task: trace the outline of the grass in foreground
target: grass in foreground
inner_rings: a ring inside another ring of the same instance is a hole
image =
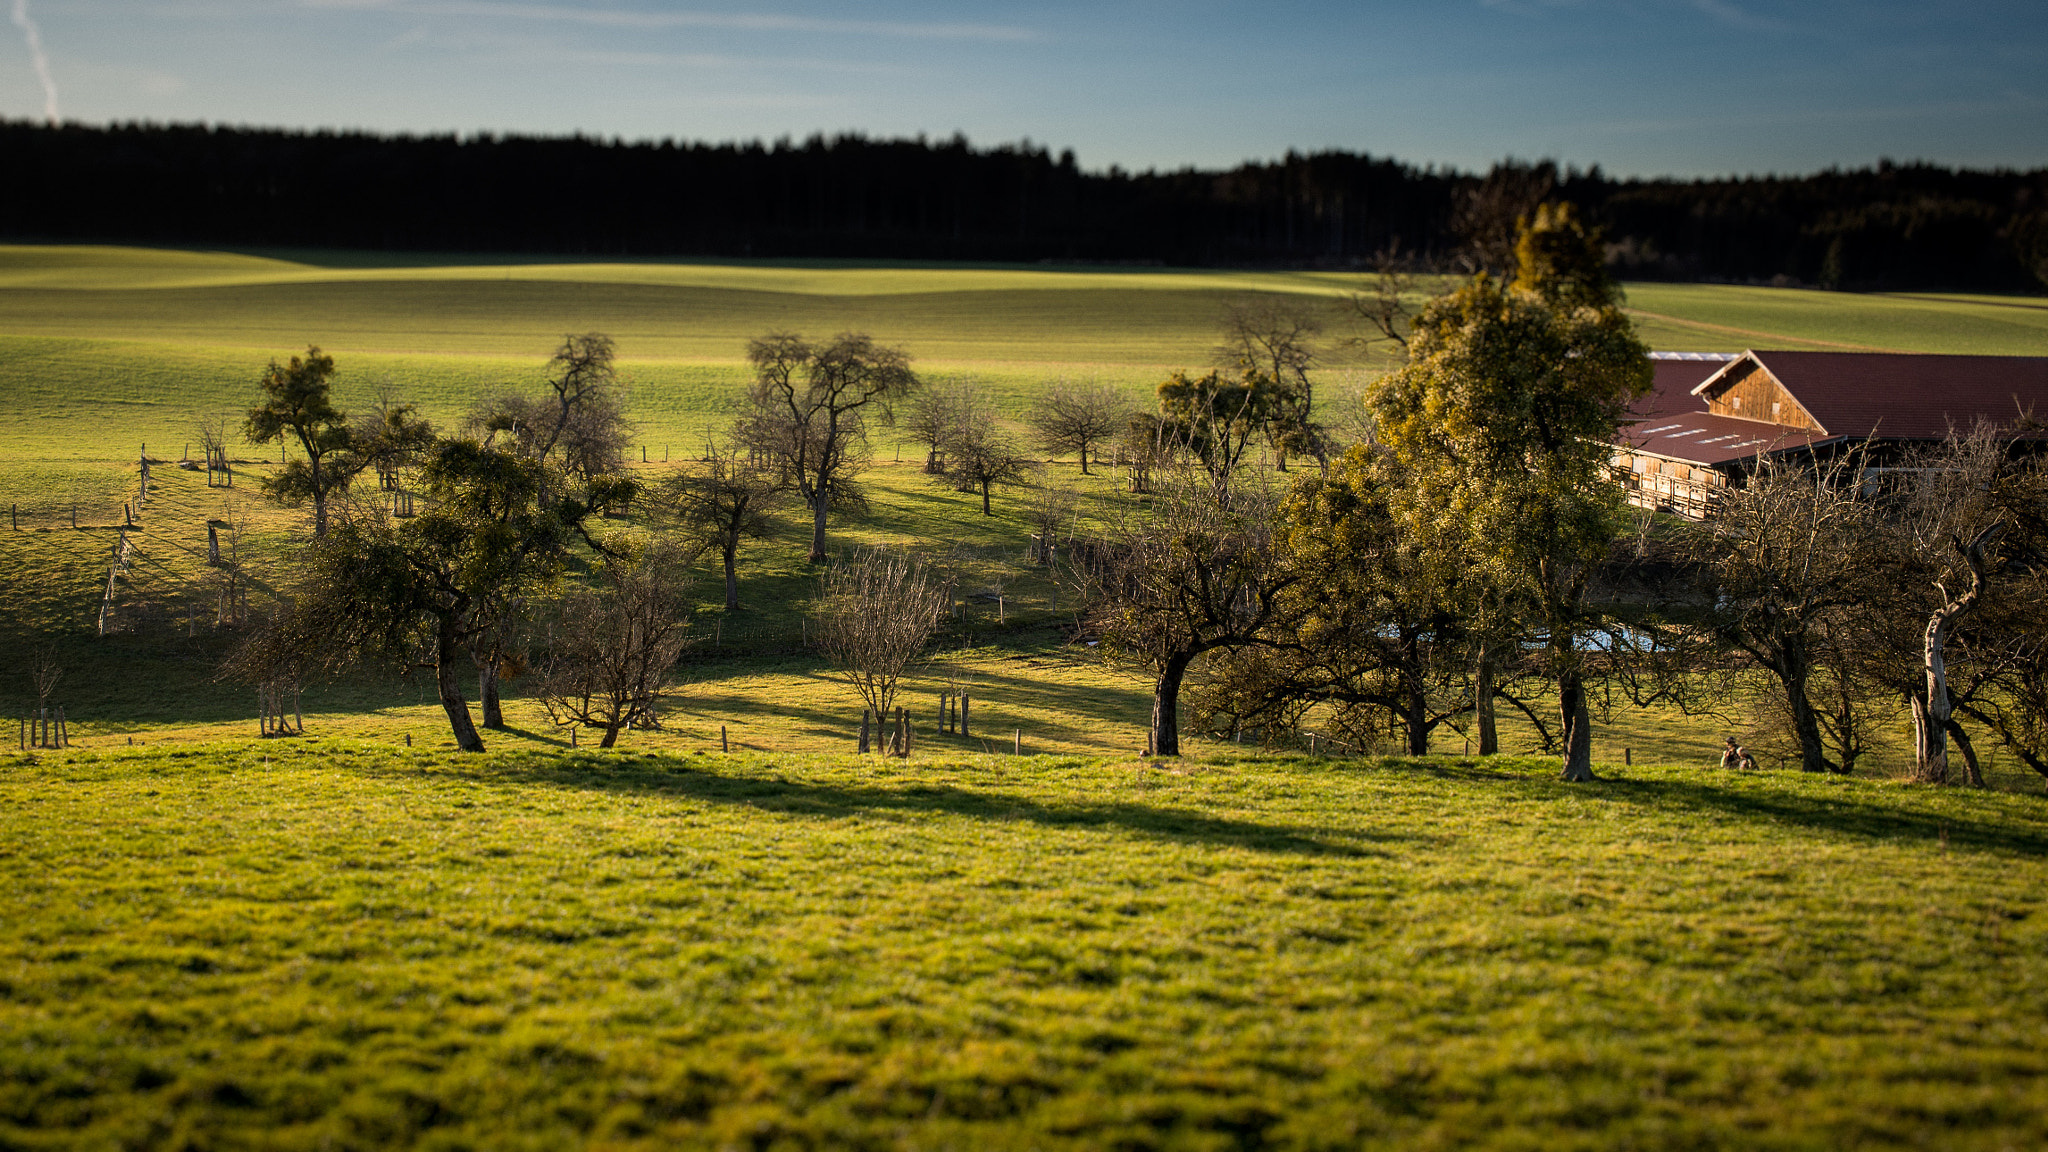
[[[1785,775],[1612,767],[1594,787],[1556,784],[1547,764],[1221,758],[1168,770],[1090,759],[951,757],[901,765],[850,758],[425,753],[328,740],[14,759],[0,780],[0,1144],[10,1147],[1128,1147],[2028,1147],[2048,1141],[2048,960],[2042,912],[2048,820],[2040,799]]]

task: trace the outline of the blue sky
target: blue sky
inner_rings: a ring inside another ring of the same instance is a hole
[[[47,102],[27,33],[36,29],[62,116],[92,122],[141,119],[425,131],[516,131],[723,140],[857,130],[873,135],[964,134],[982,144],[1026,138],[1075,151],[1085,168],[1220,166],[1295,150],[1335,147],[1476,169],[1502,156],[1548,157],[1628,175],[1799,172],[1890,157],[1984,166],[2048,166],[2048,3],[1763,3],[1758,0],[1445,0],[1439,3],[1224,3],[900,0],[867,3],[626,0],[5,0],[17,18],[0,50],[0,115],[40,118]]]

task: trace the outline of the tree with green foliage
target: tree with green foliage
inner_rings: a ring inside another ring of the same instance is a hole
[[[1164,475],[1146,509],[1132,509],[1098,542],[1068,550],[1068,570],[1087,600],[1086,622],[1110,652],[1137,660],[1156,675],[1149,752],[1163,756],[1179,755],[1179,704],[1183,685],[1194,662],[1208,653],[1233,651],[1262,643],[1282,616],[1284,595],[1297,579],[1285,558],[1274,516],[1276,496],[1260,483],[1243,483],[1227,493],[1184,462]]]
[[[1289,453],[1323,458],[1327,453],[1322,429],[1315,421],[1313,372],[1320,358],[1316,343],[1324,328],[1321,319],[1299,300],[1265,297],[1234,304],[1226,312],[1223,325],[1224,341],[1217,351],[1219,361],[1240,371],[1255,371],[1270,383],[1271,395],[1265,422],[1265,431],[1277,471],[1286,472]]]
[[[459,668],[472,661],[475,640],[498,625],[509,602],[553,587],[579,543],[602,555],[609,551],[589,530],[592,520],[629,504],[637,488],[630,479],[601,477],[584,486],[567,484],[558,469],[537,458],[464,439],[438,441],[420,471],[428,499],[420,516],[396,522],[371,509],[355,510],[310,547],[286,594],[287,609],[233,656],[228,670],[265,683],[272,668],[323,665],[332,669],[362,658],[387,657],[434,671],[439,698],[459,748],[479,752],[484,749],[458,681]]]
[[[1196,377],[1178,369],[1157,388],[1161,424],[1173,447],[1196,462],[1207,476],[1212,487],[1226,498],[1255,438],[1267,430],[1280,403],[1279,390],[1271,378],[1257,368],[1245,367],[1233,378],[1215,371]]]
[[[328,502],[333,495],[345,490],[358,470],[344,463],[355,443],[347,414],[332,403],[330,387],[336,361],[311,345],[304,357],[292,356],[285,365],[271,360],[259,383],[263,402],[248,411],[243,433],[252,443],[266,444],[288,437],[298,442],[304,458],[290,462],[262,484],[265,491],[285,506],[314,505],[314,536],[324,536],[328,528]]]
[[[1582,279],[1605,280],[1598,265],[1532,258],[1530,273],[1508,289],[1486,274],[1428,305],[1413,323],[1407,364],[1380,380],[1368,395],[1382,441],[1411,482],[1391,504],[1418,547],[1466,555],[1482,576],[1509,591],[1542,642],[1557,689],[1566,780],[1591,779],[1585,639],[1604,615],[1587,594],[1621,529],[1622,492],[1608,474],[1612,437],[1630,402],[1651,387],[1648,351],[1616,304],[1616,292]]]
[[[1356,444],[1324,472],[1301,476],[1277,512],[1286,562],[1296,580],[1282,600],[1282,618],[1259,643],[1220,656],[1198,699],[1211,730],[1293,730],[1311,707],[1330,708],[1328,728],[1339,739],[1368,743],[1388,729],[1381,717],[1393,718],[1409,755],[1427,755],[1431,732],[1465,711],[1462,623],[1456,612],[1460,558],[1416,548],[1390,503],[1406,482],[1390,455]]]

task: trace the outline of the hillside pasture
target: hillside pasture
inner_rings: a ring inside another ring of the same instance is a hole
[[[12,757],[0,772],[0,1140],[12,1147],[1442,1148],[2020,1148],[2048,1142],[2047,818],[2036,798],[1787,775],[1610,767],[1598,788],[1558,784],[1548,763],[1203,757],[1168,771],[1113,759],[936,754],[912,758],[526,753],[469,756],[326,739]]]
[[[1331,309],[1330,356],[1317,393],[1325,420],[1343,422],[1360,386],[1388,362],[1346,347],[1334,304],[1362,281],[1354,273],[880,264],[826,261],[608,262],[316,252],[239,253],[80,246],[4,246],[0,264],[0,499],[25,527],[0,546],[4,625],[24,643],[56,643],[74,669],[63,691],[83,740],[206,739],[247,730],[254,709],[246,691],[210,680],[225,639],[210,634],[206,522],[237,522],[259,608],[283,574],[277,566],[305,527],[303,514],[268,506],[255,486],[276,460],[250,445],[234,449],[243,476],[231,492],[169,465],[189,451],[197,417],[239,418],[265,362],[316,342],[338,357],[340,401],[359,409],[387,389],[447,425],[489,392],[538,388],[545,359],[567,331],[604,330],[617,338],[636,431],[635,469],[652,478],[728,423],[746,379],[746,339],[779,327],[820,335],[855,327],[906,346],[930,381],[980,383],[1012,429],[1053,377],[1107,379],[1142,404],[1167,371],[1212,362],[1219,318],[1231,302],[1276,295]],[[996,517],[981,517],[974,501],[922,475],[892,429],[878,427],[869,513],[835,520],[834,547],[913,546],[956,565],[969,599],[942,645],[955,654],[918,671],[918,693],[971,669],[990,676],[1020,660],[1057,659],[1061,672],[1031,682],[1032,701],[987,698],[993,728],[1027,728],[1042,751],[1104,753],[1129,747],[1143,716],[1144,677],[1065,647],[1058,594],[1044,571],[1027,563],[1021,487],[996,492]],[[2048,354],[2048,304],[2032,298],[1862,295],[1716,285],[1630,284],[1647,340],[1661,348],[1872,347]],[[778,537],[742,550],[744,613],[728,621],[700,613],[689,710],[650,746],[701,747],[723,722],[763,749],[821,751],[843,747],[847,694],[798,656],[815,574],[801,562],[802,526],[790,516]],[[317,725],[329,732],[424,739],[439,721],[416,682],[368,672],[308,692]],[[1616,708],[1601,731],[1600,755],[1703,760],[1742,717],[1690,718]],[[153,497],[128,537],[137,559],[116,583],[116,636],[91,635],[143,445],[156,460]],[[1076,484],[1096,517],[1124,498],[1116,475],[1082,478],[1070,462],[1053,461],[1030,484]],[[542,741],[561,737],[515,700],[520,723]],[[23,684],[5,683],[0,695],[19,706]],[[1444,732],[1440,747],[1459,750],[1463,736]],[[1519,728],[1509,747],[1534,747]]]

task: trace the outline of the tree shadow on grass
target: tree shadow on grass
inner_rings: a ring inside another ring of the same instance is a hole
[[[1444,778],[1488,782],[1516,781],[1570,790],[1575,796],[1651,809],[1666,815],[1732,816],[1751,823],[1768,823],[1867,839],[1926,843],[1944,836],[1956,848],[2005,852],[2037,856],[2048,855],[2048,808],[2031,823],[2001,823],[1984,815],[1937,810],[1923,800],[1966,804],[1995,794],[1954,791],[1899,792],[1887,796],[1888,803],[1874,803],[1860,796],[1861,782],[1794,775],[1793,779],[1810,787],[1773,786],[1773,774],[1731,776],[1727,784],[1698,780],[1607,776],[1592,785],[1567,785],[1556,779],[1456,762],[1416,761],[1399,762]]]
[[[440,771],[470,779],[683,798],[713,804],[748,805],[759,810],[833,820],[856,814],[949,814],[1000,823],[1023,821],[1049,828],[1124,831],[1156,839],[1285,854],[1362,858],[1391,856],[1376,844],[1426,841],[1422,836],[1361,830],[1339,831],[1259,822],[1131,802],[1083,802],[1051,804],[1004,793],[935,784],[911,784],[900,787],[853,786],[698,771],[669,759],[644,768],[591,759],[581,762],[552,757],[541,762],[522,757],[508,762],[453,763]]]

